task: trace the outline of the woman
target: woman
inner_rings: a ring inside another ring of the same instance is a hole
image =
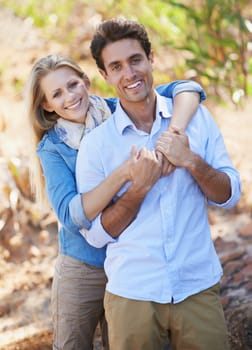
[[[31,178],[37,200],[45,197],[45,189],[48,198],[59,220],[59,253],[57,258],[52,290],[52,306],[54,337],[54,349],[83,349],[88,350],[93,348],[93,337],[98,322],[104,325],[103,298],[106,280],[103,268],[103,264],[106,253],[105,249],[97,249],[89,245],[78,231],[83,227],[89,229],[91,220],[106,207],[122,185],[131,179],[131,169],[134,165],[134,160],[138,153],[133,149],[130,158],[94,190],[84,195],[77,194],[75,179],[75,164],[79,143],[83,136],[108,118],[115,107],[116,99],[105,99],[87,94],[90,84],[88,78],[78,65],[69,58],[58,55],[49,55],[40,59],[32,68],[27,87],[27,111],[33,131],[33,143],[32,148],[34,156]],[[193,82],[182,81],[160,87],[159,93],[171,97],[171,90],[178,92],[193,90],[190,94],[185,92],[177,94],[174,101],[174,113],[171,124],[184,129],[198,106],[201,87]],[[104,348],[108,349],[106,330],[106,326],[102,327]],[[75,226],[75,222],[82,222],[82,227]]]

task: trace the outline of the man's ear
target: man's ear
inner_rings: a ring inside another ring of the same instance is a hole
[[[154,53],[151,49],[151,51],[148,58],[151,64],[152,68],[153,71],[154,65]]]
[[[42,108],[48,112],[53,112],[54,110],[47,101],[43,101],[41,104]]]
[[[108,80],[108,77],[106,71],[102,69],[99,69],[99,72],[106,81]]]

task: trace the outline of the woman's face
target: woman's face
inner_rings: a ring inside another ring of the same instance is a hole
[[[89,101],[87,87],[83,79],[79,77],[77,73],[72,69],[68,67],[61,67],[56,70],[49,73],[41,79],[40,86],[45,97],[45,101],[42,103],[42,107],[49,112],[55,112],[62,118],[73,122],[84,123],[89,105]]]

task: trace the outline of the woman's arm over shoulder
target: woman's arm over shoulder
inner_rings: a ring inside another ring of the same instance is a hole
[[[190,80],[178,80],[170,83],[160,85],[156,87],[157,92],[161,95],[164,96],[174,99],[175,96],[180,93],[185,92],[193,92],[198,93],[200,98],[200,102],[204,101],[207,97],[205,92],[202,86],[198,83],[194,81]]]
[[[155,88],[160,95],[168,97],[173,99],[180,93],[187,92],[191,92],[198,93],[200,102],[204,101],[207,97],[207,96],[202,86],[198,83],[194,81],[190,80],[178,80],[165,84],[159,85]],[[115,97],[111,97],[113,98],[104,98],[104,99],[111,111],[112,114],[115,110],[118,99]]]

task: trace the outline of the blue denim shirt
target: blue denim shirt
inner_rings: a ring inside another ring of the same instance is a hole
[[[39,156],[45,178],[46,190],[49,200],[59,220],[59,252],[89,264],[97,266],[103,266],[106,252],[106,248],[95,248],[88,244],[84,237],[79,233],[79,229],[83,227],[89,229],[91,224],[87,219],[83,210],[80,196],[77,192],[75,178],[75,170],[77,151],[66,145],[57,135],[54,129],[50,129],[44,136],[37,148],[37,154]],[[178,81],[172,83],[159,86],[158,89],[159,93],[168,97],[174,97],[177,93],[185,91],[196,91],[200,93],[202,102],[206,96],[201,86],[193,81]],[[105,99],[111,111],[115,110],[117,98]]]

